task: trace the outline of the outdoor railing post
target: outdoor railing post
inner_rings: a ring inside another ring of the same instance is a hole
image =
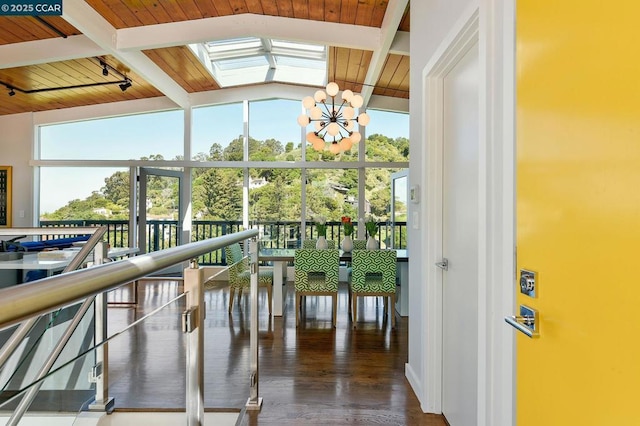
[[[200,426],[204,424],[204,323],[205,313],[203,279],[203,269],[199,267],[196,259],[192,259],[189,268],[184,269],[184,291],[186,295],[186,308],[182,320],[183,332],[187,333],[186,340],[186,413],[188,426]]]
[[[258,242],[256,237],[251,239],[249,246],[250,248],[250,270],[251,274],[250,281],[251,308],[250,327],[250,396],[246,404],[246,410],[260,410],[263,402],[258,393],[259,381],[258,352],[258,278],[259,271],[258,264]]]
[[[114,404],[114,398],[108,396],[108,343],[100,344],[107,339],[107,292],[102,292],[96,295],[94,302],[94,341],[97,346],[95,354],[95,364],[92,371],[91,378],[96,383],[95,392],[95,398],[93,403],[89,404],[89,409],[96,411],[112,411]],[[102,264],[107,257],[108,249],[108,242],[99,242],[94,249],[94,263],[97,265]]]

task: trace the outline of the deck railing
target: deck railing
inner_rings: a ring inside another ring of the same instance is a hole
[[[304,233],[304,239],[317,238],[317,232],[313,223],[307,223],[303,232],[301,222],[291,221],[261,221],[251,223],[251,229],[258,229],[260,242],[263,246],[273,248],[300,248]],[[107,227],[106,238],[111,247],[129,247],[129,222],[125,220],[89,220],[82,220],[40,221],[40,227],[54,227],[103,226]],[[152,252],[176,246],[178,246],[179,222],[175,220],[147,220],[147,243],[146,252]],[[205,221],[197,220],[192,222],[192,242],[200,241],[237,232],[242,230],[242,221]],[[391,247],[401,249],[407,249],[407,222],[397,222],[393,224],[386,222],[379,222],[376,237],[381,247]],[[217,250],[202,256],[197,260],[203,265],[226,265],[226,259],[223,250]],[[327,223],[327,239],[339,242],[344,238],[344,229],[339,221]],[[392,234],[395,241],[392,245]],[[356,229],[358,224],[354,222]]]

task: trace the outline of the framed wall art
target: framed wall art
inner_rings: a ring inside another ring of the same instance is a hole
[[[11,227],[12,213],[12,166],[0,166],[0,227]]]

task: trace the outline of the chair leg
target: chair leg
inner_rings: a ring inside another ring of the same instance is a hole
[[[332,295],[332,307],[333,323],[333,327],[336,328],[337,324],[337,293]]]
[[[395,304],[395,301],[396,297],[395,293],[392,293],[390,297],[391,301],[391,305],[389,311],[390,311],[392,327],[394,330],[396,325]]]
[[[353,317],[352,320],[354,330],[356,328],[357,312],[357,295],[355,292],[352,296],[352,313]]]
[[[230,287],[229,298],[229,313],[231,313],[232,312],[233,302],[235,290],[233,287]]]
[[[273,285],[268,285],[267,288],[268,304],[268,308],[269,314],[271,317],[272,313],[272,295]]]
[[[352,300],[352,291],[350,283],[348,283],[348,314],[351,315],[352,311],[352,306],[351,308]]]
[[[295,305],[296,323],[296,327],[300,326],[299,325],[299,318],[300,302],[301,296],[298,294],[296,294],[295,297]]]

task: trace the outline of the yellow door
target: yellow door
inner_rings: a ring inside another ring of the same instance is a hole
[[[609,2],[590,0],[518,0],[516,21],[517,223],[517,267],[537,272],[537,294],[534,299],[518,293],[517,305],[525,304],[539,311],[540,338],[531,339],[517,332],[517,426],[640,425],[640,242],[640,0],[620,0]]]

